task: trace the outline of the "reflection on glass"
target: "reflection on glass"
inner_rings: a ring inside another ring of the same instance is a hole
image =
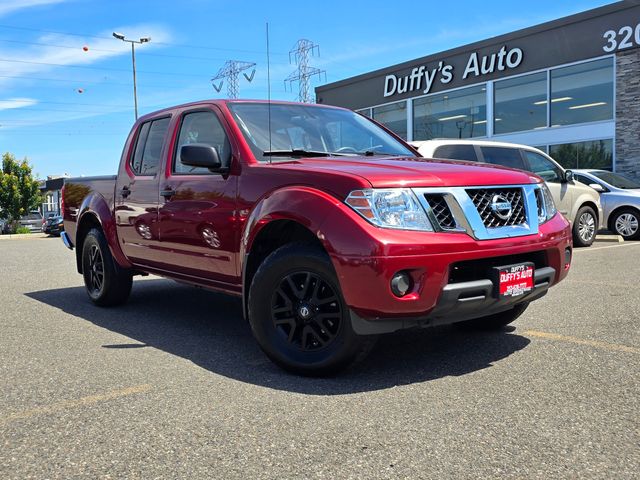
[[[427,97],[414,100],[413,106],[414,110],[413,135],[413,140],[426,140],[434,138],[466,138],[486,136],[486,89],[485,85],[480,85],[445,93],[433,95]]]
[[[613,143],[611,139],[573,143],[549,146],[549,155],[553,158],[565,168],[572,169],[585,169],[589,168],[611,170],[613,162]]]
[[[364,108],[366,109],[356,110],[356,112],[361,114],[370,118],[372,118],[371,108]]]
[[[407,139],[407,120],[406,101],[400,102],[384,106],[373,108],[373,119],[382,124],[404,139]]]
[[[613,119],[613,58],[606,58],[571,66],[551,70],[551,126],[557,126]]]
[[[498,81],[494,85],[494,116],[502,120],[494,122],[494,133],[498,134],[544,128],[547,124],[547,72],[540,72],[511,79]]]

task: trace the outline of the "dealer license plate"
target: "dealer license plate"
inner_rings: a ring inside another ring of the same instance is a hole
[[[497,285],[496,292],[498,297],[517,297],[528,293],[532,291],[534,287],[534,267],[533,263],[518,264],[494,268],[494,277]]]

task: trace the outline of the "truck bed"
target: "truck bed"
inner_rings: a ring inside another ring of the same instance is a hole
[[[65,179],[63,200],[64,200],[65,209],[68,214],[65,218],[65,230],[74,244],[76,239],[76,224],[77,216],[84,200],[90,196],[94,196],[97,194],[103,197],[107,204],[113,207],[116,182],[116,175],[78,177]]]

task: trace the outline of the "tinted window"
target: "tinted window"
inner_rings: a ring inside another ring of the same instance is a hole
[[[184,115],[180,131],[173,169],[174,173],[206,174],[210,173],[208,169],[203,167],[193,167],[182,164],[180,160],[180,148],[184,145],[196,143],[209,145],[216,148],[221,161],[227,165],[231,155],[231,147],[225,132],[215,113],[208,111],[202,112],[195,112]]]
[[[611,170],[613,162],[613,143],[611,139],[591,141],[557,145],[551,145],[549,148],[549,153],[552,157],[565,168],[576,169],[596,169]]]
[[[495,82],[494,87],[494,134],[529,130],[547,126],[547,72],[538,73]]]
[[[373,108],[373,118],[378,122],[382,124],[404,139],[407,138],[407,103],[403,101],[394,104]]]
[[[614,84],[613,61],[612,57],[551,70],[551,126],[565,125],[613,119],[613,100]]]
[[[594,183],[598,183],[593,180],[585,176],[574,172],[574,179],[586,185],[588,185]]]
[[[169,123],[170,118],[165,118],[156,120],[143,124],[140,130],[133,159],[131,163],[131,168],[136,175],[147,176],[155,175],[158,169],[165,136]]]
[[[560,182],[563,177],[561,169],[548,159],[537,153],[525,150],[525,154],[530,168],[528,169],[548,182]]]
[[[514,148],[494,147],[482,146],[484,147],[480,147],[485,162],[512,168],[521,169],[526,169],[525,165],[519,150]]]
[[[437,148],[434,152],[434,158],[463,160],[474,161],[478,161],[475,149],[473,145],[444,145]]]
[[[592,172],[593,175],[599,178],[605,182],[618,188],[625,189],[640,189],[640,184],[621,175],[610,172],[602,171],[598,171],[596,172]]]
[[[151,122],[145,122],[140,128],[136,144],[135,152],[130,164],[132,171],[137,174],[140,174],[142,165],[142,161],[143,153],[149,130]]]
[[[467,138],[485,136],[487,119],[486,112],[486,88],[483,84],[440,94],[431,95],[413,101],[413,140],[425,140],[435,138]]]

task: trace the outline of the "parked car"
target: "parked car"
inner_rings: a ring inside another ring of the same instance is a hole
[[[566,170],[545,153],[538,149],[524,145],[502,142],[471,140],[444,139],[410,142],[424,158],[451,159],[478,162],[483,162],[532,172],[544,179],[560,212],[568,219],[572,226],[573,240],[575,246],[588,247],[594,242],[600,224],[602,225],[603,213],[599,195],[579,182],[574,181],[572,170]]]
[[[573,170],[575,179],[599,192],[604,214],[604,225],[610,230],[621,236],[626,240],[640,240],[640,183],[619,174],[604,170],[588,169]]]
[[[43,232],[50,235],[59,236],[64,229],[63,217],[60,215],[56,215],[54,214],[45,219],[42,228]]]
[[[369,352],[376,335],[401,329],[464,322],[480,328],[501,328],[519,317],[530,304],[567,276],[572,256],[570,224],[557,211],[548,188],[539,176],[503,167],[421,159],[410,146],[369,119],[343,108],[295,103],[230,100],[211,100],[176,106],[140,117],[125,142],[117,176],[68,178],[63,188],[64,243],[76,251],[76,264],[91,302],[101,307],[124,303],[131,292],[133,274],[152,273],[242,297],[244,314],[260,347],[275,363],[289,370],[306,375],[328,375]]]
[[[42,232],[42,226],[43,216],[39,211],[35,210],[31,211],[27,215],[23,215],[18,222],[18,227],[25,227],[29,229],[31,233],[38,232]]]

